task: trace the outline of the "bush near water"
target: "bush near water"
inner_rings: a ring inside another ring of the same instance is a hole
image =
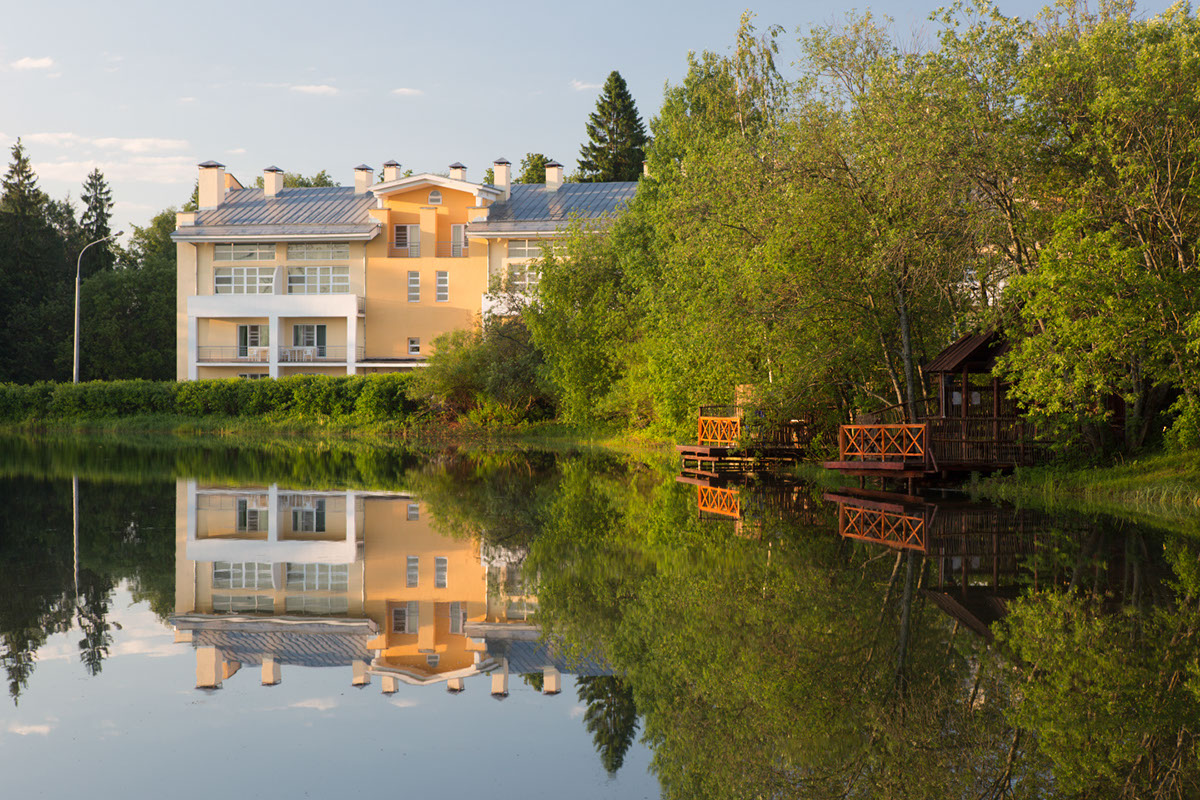
[[[0,422],[20,423],[43,420],[171,414],[192,417],[267,417],[275,419],[300,418],[359,423],[407,421],[418,408],[418,403],[410,398],[408,375],[389,374],[360,376],[290,376],[275,380],[216,379],[183,382],[135,380],[68,383],[0,384]]]

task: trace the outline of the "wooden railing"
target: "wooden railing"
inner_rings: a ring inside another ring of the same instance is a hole
[[[842,425],[839,432],[839,450],[842,461],[855,460],[874,461],[897,460],[927,460],[927,430],[924,424],[898,424],[894,425]]]
[[[717,445],[734,445],[738,443],[741,437],[741,416],[705,416],[702,408],[698,421],[697,444],[702,445],[708,444]]]
[[[937,418],[928,420],[930,446],[939,461],[996,465],[1031,465],[1044,459],[1049,444],[1037,440],[1037,429],[1018,416],[1000,417]]]
[[[925,517],[906,513],[839,503],[839,532],[842,536],[903,549],[925,551]]]
[[[740,518],[741,512],[739,491],[735,489],[701,486],[697,486],[697,498],[698,510],[703,513],[711,513],[734,518]]]

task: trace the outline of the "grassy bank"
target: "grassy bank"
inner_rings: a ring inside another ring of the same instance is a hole
[[[1185,522],[1200,528],[1200,451],[1152,455],[1104,467],[1067,468],[1051,466],[1017,470],[1012,475],[987,477],[974,481],[969,487],[973,495],[985,498],[1019,503],[1092,510],[1147,521],[1165,523]]]

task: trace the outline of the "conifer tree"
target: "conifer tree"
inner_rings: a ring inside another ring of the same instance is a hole
[[[19,137],[11,149],[12,161],[2,181],[3,192],[0,196],[0,209],[24,218],[32,217],[40,213],[48,198],[37,186],[37,179]]]
[[[645,128],[624,80],[616,70],[608,76],[598,101],[596,111],[589,115],[587,127],[588,142],[581,148],[579,162],[579,180],[586,182],[636,181],[641,174],[645,148],[648,142]]]
[[[81,200],[84,206],[80,225],[85,243],[104,238],[112,234],[109,224],[113,203],[111,190],[100,170],[96,167],[87,177],[83,185]],[[115,256],[111,248],[107,244],[95,246],[84,253],[82,269],[85,278],[98,272],[112,269],[115,263]]]

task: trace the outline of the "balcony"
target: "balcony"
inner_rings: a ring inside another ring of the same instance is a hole
[[[188,298],[187,312],[190,318],[264,318],[272,316],[289,317],[316,316],[331,317],[345,317],[363,313],[365,309],[365,299],[363,295],[348,293],[298,294],[241,294],[193,295]]]
[[[465,242],[436,242],[436,258],[459,258],[469,256],[469,243]]]
[[[244,347],[236,345],[227,346],[197,346],[197,361],[203,363],[225,362],[248,363],[267,363],[269,359],[269,347]]]
[[[471,242],[440,241],[435,243],[433,256],[437,258],[465,258],[471,255]],[[422,258],[422,249],[419,243],[402,244],[398,245],[394,242],[389,242],[388,253],[388,258]],[[426,251],[424,256],[428,257],[429,253]]]
[[[295,346],[279,348],[279,360],[280,364],[303,363],[346,363],[348,347],[344,346]],[[362,360],[365,356],[365,346],[356,347],[355,360]]]
[[[393,258],[419,258],[421,255],[421,250],[419,242],[415,242],[408,244],[389,242],[388,257]]]

